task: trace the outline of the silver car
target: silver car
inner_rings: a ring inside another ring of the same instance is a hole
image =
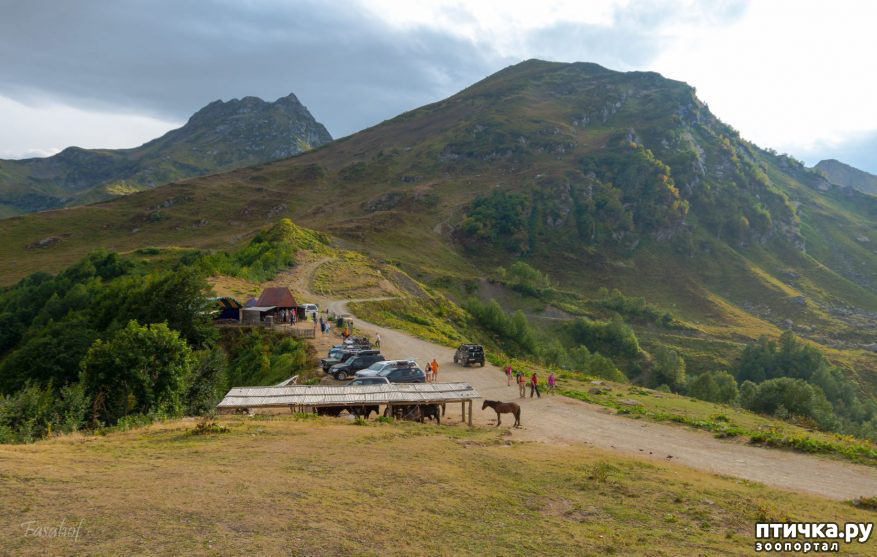
[[[415,360],[411,359],[406,359],[402,360],[388,360],[376,362],[367,368],[356,372],[355,376],[356,378],[367,377],[374,377],[379,375],[382,371],[397,367],[411,367],[417,365]]]

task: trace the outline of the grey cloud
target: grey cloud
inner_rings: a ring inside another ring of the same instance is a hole
[[[388,25],[357,2],[203,0],[103,1],[0,0],[0,94],[31,105],[50,99],[86,109],[127,111],[180,121],[211,100],[254,95],[271,100],[294,92],[335,137],[343,136],[420,105],[438,100],[517,60],[503,58],[488,44],[473,42],[433,28],[399,29]],[[566,61],[594,61],[616,69],[643,69],[661,47],[653,26],[677,18],[733,18],[745,3],[735,0],[704,4],[691,13],[685,5],[673,0],[659,3],[636,1],[619,10],[613,28],[564,23],[532,33],[525,41],[526,56]],[[448,15],[463,21],[472,16],[465,9],[449,7]]]
[[[163,118],[181,120],[213,99],[255,95],[272,100],[293,91],[336,136],[344,135],[424,103],[434,101],[502,67],[505,62],[479,45],[429,29],[398,30],[389,27],[356,4],[209,1],[105,2],[100,1],[56,2],[6,2],[0,24],[0,94],[30,104],[46,98],[83,107],[144,112]]]
[[[661,51],[667,41],[672,41],[674,37],[663,34],[661,29],[669,24],[682,22],[713,26],[730,24],[742,17],[748,5],[748,0],[717,0],[692,4],[679,0],[635,0],[616,9],[611,26],[593,25],[574,23],[558,23],[532,33],[528,39],[528,47],[536,57],[567,61],[571,59],[595,62],[617,70],[646,69]]]

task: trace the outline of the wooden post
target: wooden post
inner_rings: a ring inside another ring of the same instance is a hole
[[[469,402],[469,406],[468,425],[471,427],[473,425],[472,420],[473,406],[473,402],[470,398]]]
[[[465,423],[466,419],[466,405],[465,401],[461,401],[462,418],[462,422]]]

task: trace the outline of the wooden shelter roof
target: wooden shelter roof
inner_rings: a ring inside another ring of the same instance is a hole
[[[366,404],[404,404],[457,402],[481,398],[478,393],[469,383],[417,383],[409,384],[359,385],[355,386],[333,385],[291,385],[283,387],[244,387],[232,388],[219,404],[217,408],[246,408],[296,406],[332,406]]]

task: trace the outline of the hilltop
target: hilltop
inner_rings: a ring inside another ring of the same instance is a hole
[[[316,121],[307,109],[292,93],[271,103],[255,97],[212,102],[194,114],[185,125],[139,147],[128,149],[88,149],[70,147],[51,157],[19,160],[0,160],[0,217],[95,202],[162,185],[173,181],[288,157],[329,142],[332,138],[323,125]]]
[[[866,193],[877,194],[877,176],[861,170],[841,162],[834,159],[821,160],[814,168],[821,173],[832,183],[841,186],[850,187]]]

